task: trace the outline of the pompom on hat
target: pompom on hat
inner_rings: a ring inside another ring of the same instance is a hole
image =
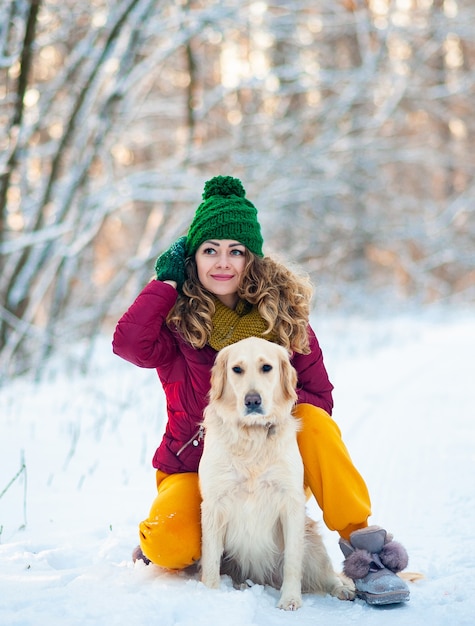
[[[259,223],[257,217],[257,209],[250,201],[245,198],[245,191],[240,180],[229,176],[216,176],[205,183],[204,191],[202,195],[203,200],[197,209],[187,235],[186,244],[187,255],[193,255],[202,243],[207,240],[229,239],[237,241],[246,247],[256,256],[263,257],[262,247],[263,240]]]

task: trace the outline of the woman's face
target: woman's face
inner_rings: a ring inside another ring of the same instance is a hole
[[[215,295],[224,304],[230,308],[234,309],[239,299],[237,291],[246,262],[245,246],[234,240],[213,240],[204,241],[197,250],[195,255],[198,277],[203,287]]]

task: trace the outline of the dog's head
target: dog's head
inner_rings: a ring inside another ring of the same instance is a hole
[[[297,398],[295,389],[297,382],[297,374],[290,362],[287,351],[282,347],[263,339],[251,337],[240,341],[221,350],[218,354],[211,375],[210,403],[221,403],[240,416],[241,420],[250,425],[264,423],[277,413],[289,413]]]

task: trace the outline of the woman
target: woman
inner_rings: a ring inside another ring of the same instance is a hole
[[[410,596],[406,584],[393,573],[407,566],[407,556],[402,546],[391,541],[384,528],[366,525],[371,512],[369,496],[365,483],[354,466],[331,414],[333,405],[332,390],[318,341],[309,323],[309,308],[312,291],[309,282],[262,253],[263,242],[256,208],[246,197],[241,181],[228,176],[217,176],[206,183],[202,202],[197,209],[186,237],[182,237],[158,258],[155,266],[157,279],[147,285],[117,324],[112,345],[115,353],[138,366],[156,369],[166,397],[168,417],[165,434],[154,456],[158,493],[147,519],[140,524],[140,544],[133,556],[169,569],[183,569],[199,560],[201,539],[200,518],[200,497],[197,472],[203,444],[202,418],[210,385],[210,371],[218,349],[249,336],[256,336],[279,343],[288,349],[298,376],[298,401],[294,413],[303,422],[298,441],[305,469],[305,484],[311,490],[322,510],[326,525],[340,534],[340,544],[345,556],[344,570],[355,582],[359,595],[370,603],[384,604],[405,601]]]

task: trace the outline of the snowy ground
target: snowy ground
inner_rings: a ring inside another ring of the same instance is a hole
[[[163,406],[154,372],[140,370],[111,355],[109,337],[98,344],[91,373],[82,376],[65,355],[48,367],[41,385],[19,379],[0,388],[0,624],[4,626],[141,625],[180,626],[245,626],[316,625],[462,625],[475,623],[475,482],[475,317],[472,311],[447,314],[427,312],[373,321],[333,317],[314,322],[335,387],[336,417],[355,462],[366,479],[373,499],[373,522],[385,525],[407,547],[410,557],[409,570],[424,573],[425,579],[411,585],[411,602],[391,608],[370,608],[359,600],[348,604],[329,597],[305,596],[303,608],[294,614],[276,610],[277,591],[259,586],[239,592],[223,577],[220,591],[206,590],[196,577],[170,573],[131,562],[130,554],[137,541],[137,522],[146,515],[154,494],[154,474],[149,462],[161,435]],[[342,564],[336,534],[323,529],[327,546],[337,569]],[[317,507],[311,504],[312,515],[321,517]],[[26,469],[14,480],[25,459]]]

